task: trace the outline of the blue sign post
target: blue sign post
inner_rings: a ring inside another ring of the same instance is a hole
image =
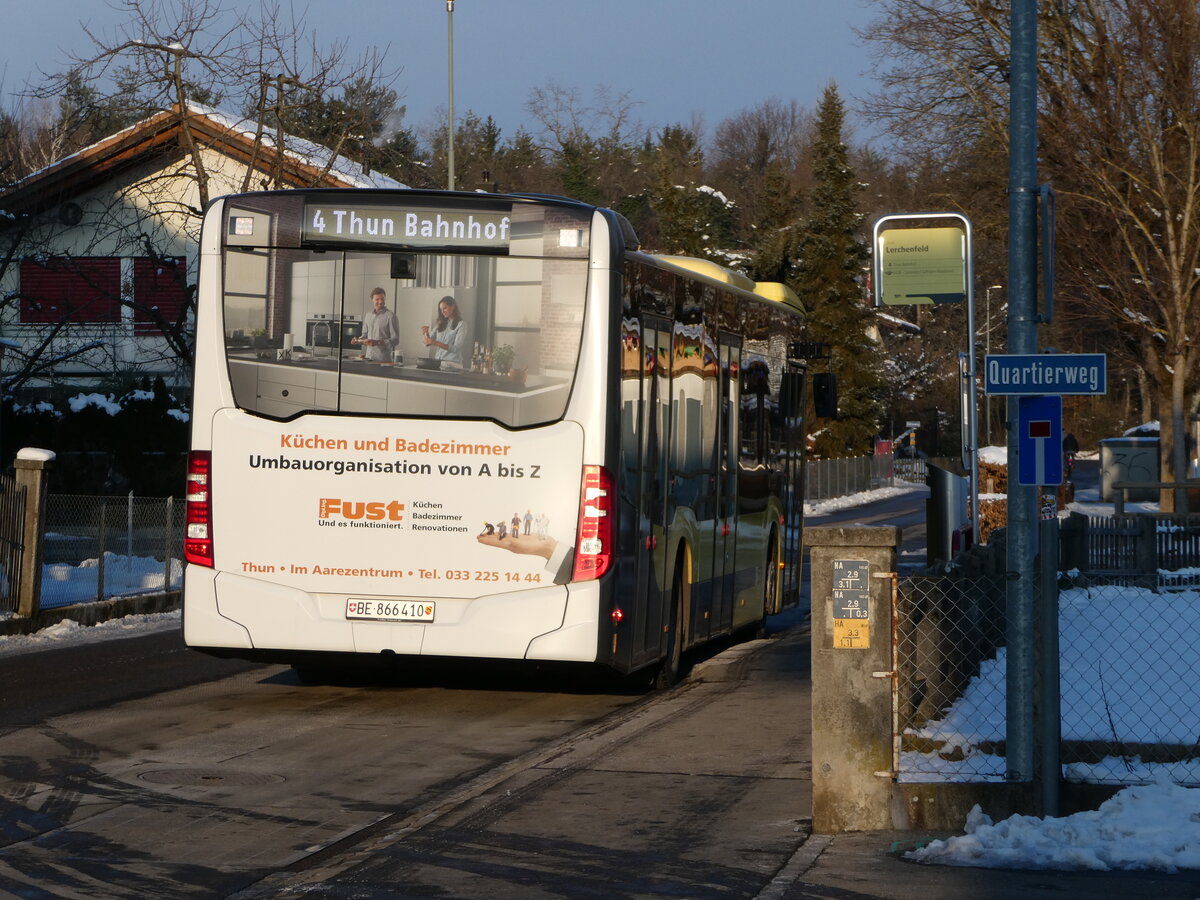
[[[1017,483],[1024,486],[1061,485],[1063,480],[1062,423],[1062,397],[1057,395],[1045,396],[1022,396],[1018,398],[1018,447],[1019,467]]]

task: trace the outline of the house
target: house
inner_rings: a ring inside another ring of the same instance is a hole
[[[164,110],[26,177],[0,193],[0,331],[8,349],[1,360],[4,384],[10,387],[87,386],[118,374],[161,375],[168,384],[188,385],[193,326],[189,299],[196,283],[198,235],[203,205],[211,198],[235,191],[300,187],[403,187],[397,182],[312,143],[209,108],[193,105]]]

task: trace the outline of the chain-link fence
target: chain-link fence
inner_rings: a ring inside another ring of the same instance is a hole
[[[1006,710],[1005,655],[1005,579],[1001,576],[950,577],[916,575],[899,579],[893,652],[896,677],[896,770],[900,781],[1004,781],[1006,773],[1004,751]]]
[[[1175,590],[1169,577],[1156,583],[1143,577],[1095,579],[1079,578],[1059,592],[1062,745],[1061,756],[1066,780],[1102,784],[1150,783],[1161,775],[1181,784],[1200,787],[1200,644],[1200,594],[1193,586]]]
[[[40,604],[42,609],[108,598],[180,588],[183,565],[179,557],[183,541],[185,504],[172,498],[109,497],[80,495],[48,495],[47,500],[42,582]]]
[[[1152,782],[1161,776],[1188,786],[1200,786],[1200,607],[1200,593],[1193,575],[1200,563],[1188,543],[1188,526],[1145,519],[1136,526],[1092,522],[1098,545],[1080,556],[1109,571],[1124,559],[1129,574],[1081,573],[1076,569],[1051,592],[1058,607],[1061,733],[1060,760],[1066,781],[1116,785]],[[911,575],[899,578],[894,651],[896,679],[896,771],[900,781],[1003,781],[1005,777],[1006,704],[1005,585],[1004,576]],[[1111,544],[1121,528],[1144,545],[1137,553]],[[1183,569],[1154,569],[1155,559],[1166,559]]]

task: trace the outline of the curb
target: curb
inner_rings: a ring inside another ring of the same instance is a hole
[[[0,636],[27,635],[64,621],[74,621],[86,627],[131,615],[170,612],[181,608],[182,590],[166,592],[114,598],[40,610],[34,616],[0,619]]]

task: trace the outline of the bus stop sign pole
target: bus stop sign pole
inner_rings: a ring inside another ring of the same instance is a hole
[[[1010,15],[1010,133],[1008,259],[1009,308],[1008,319],[1008,344],[1010,353],[1037,353],[1036,312],[1037,263],[1037,45],[1036,0],[1013,0]],[[1036,488],[1010,483],[1008,499],[1008,569],[1013,575],[1007,583],[1007,692],[1006,777],[1009,782],[1032,782],[1034,775],[1034,566],[1037,501]],[[1017,398],[1008,397],[1008,453],[1010,472],[1015,461],[1020,470],[1022,445],[1018,433]]]

